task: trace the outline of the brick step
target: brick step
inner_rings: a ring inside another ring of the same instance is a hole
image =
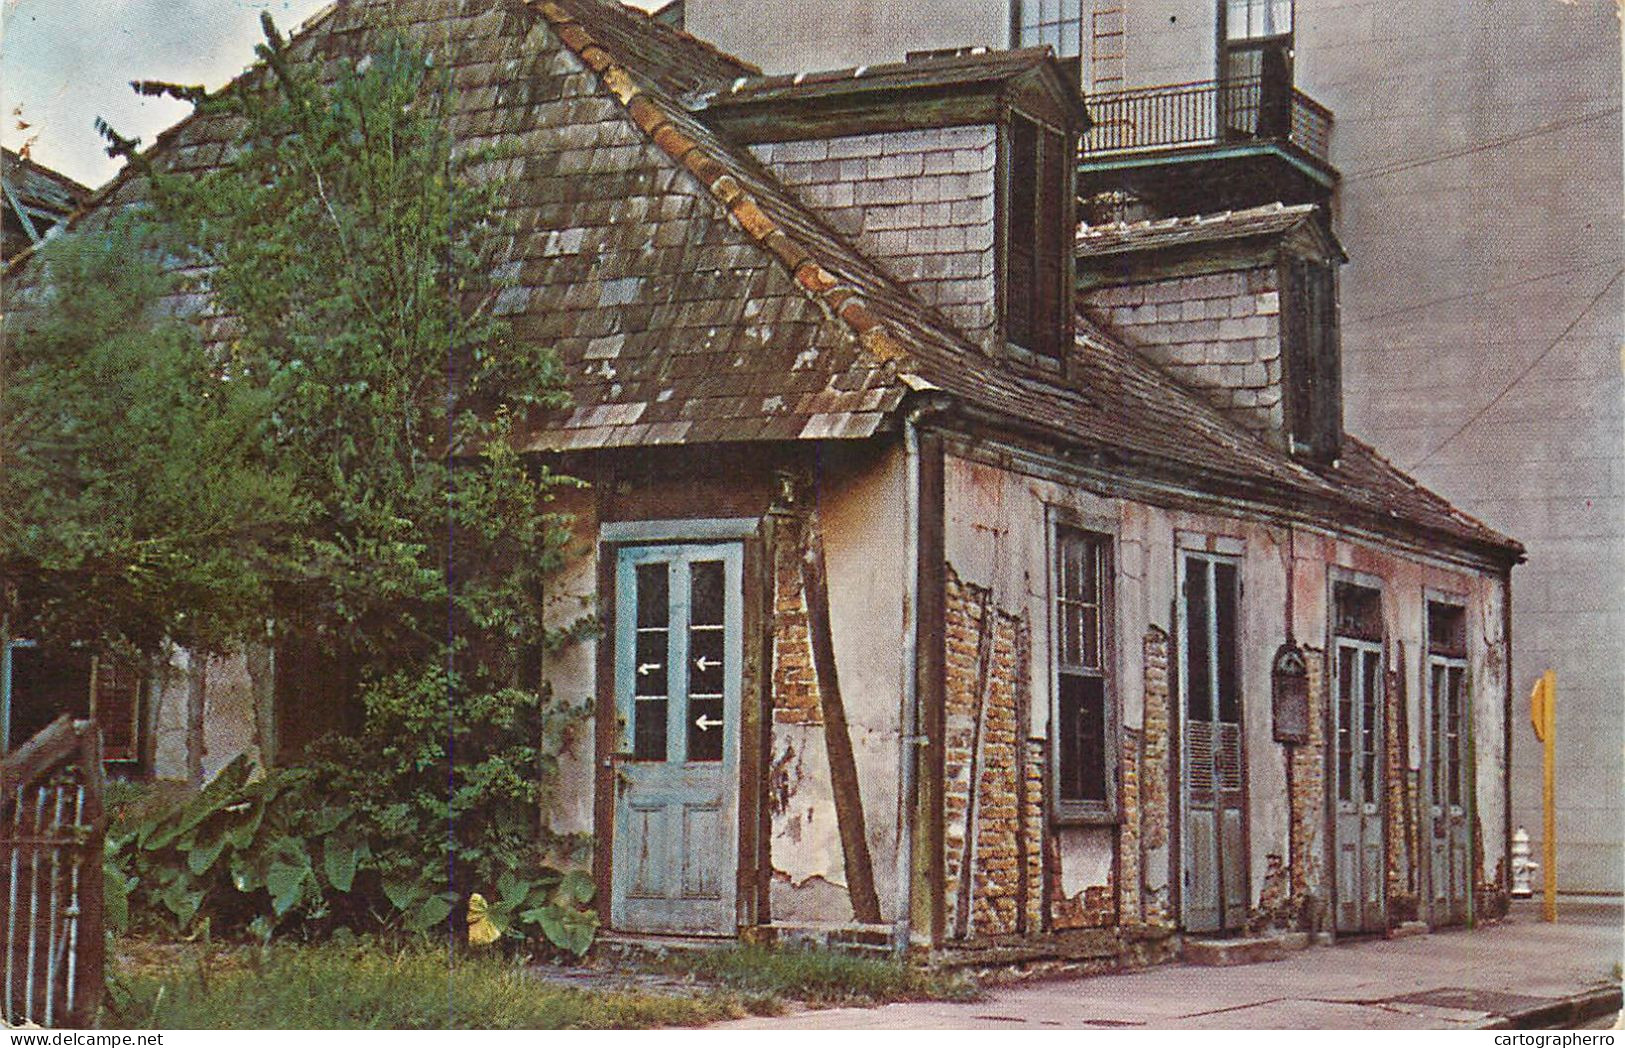
[[[1239,938],[1213,939],[1185,938],[1182,949],[1182,960],[1188,964],[1208,966],[1230,966],[1257,963],[1283,959],[1290,953],[1307,948],[1310,942],[1309,934],[1302,932],[1289,932],[1271,935]]]

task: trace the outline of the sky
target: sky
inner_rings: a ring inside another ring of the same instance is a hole
[[[157,80],[219,88],[253,62],[253,46],[260,41],[259,13],[269,10],[281,30],[290,34],[305,20],[325,7],[330,0],[0,0],[0,141],[15,151],[28,146],[30,158],[95,188],[113,176],[121,163],[108,158],[93,125],[100,116],[121,134],[151,144],[158,132],[187,116],[190,106],[170,99],[138,97],[129,86],[130,80]],[[656,0],[633,0],[646,9],[658,6]]]

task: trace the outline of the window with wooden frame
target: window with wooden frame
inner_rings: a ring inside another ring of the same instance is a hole
[[[1119,814],[1116,780],[1117,724],[1112,677],[1114,651],[1111,606],[1112,554],[1110,537],[1059,523],[1054,530],[1052,586],[1052,642],[1054,678],[1053,757],[1056,818],[1065,821],[1114,821]]]
[[[106,763],[134,768],[142,761],[142,677],[136,665],[114,656],[94,656],[84,648],[43,645],[31,639],[12,638],[0,655],[0,754],[18,748],[62,714],[95,720],[101,730],[103,759]]]
[[[1066,134],[1015,113],[1010,120],[1007,142],[1006,246],[1003,289],[1006,339],[1013,346],[1042,358],[1061,360],[1069,331],[1070,207],[1073,167]]]

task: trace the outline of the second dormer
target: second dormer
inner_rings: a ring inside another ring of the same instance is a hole
[[[820,73],[749,78],[687,99],[691,109],[719,132],[744,143],[775,176],[851,244],[993,355],[1005,356],[1044,369],[1060,370],[1071,340],[1075,157],[1089,120],[1075,85],[1046,48],[1008,52],[960,51],[922,56],[906,62]]]
[[[1080,226],[1078,237],[1078,307],[1235,422],[1295,456],[1318,464],[1338,458],[1342,442],[1341,358],[1336,273],[1347,258],[1313,205],[1274,204],[1244,210],[1137,222]]]

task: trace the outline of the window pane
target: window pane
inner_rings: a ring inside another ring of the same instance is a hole
[[[1379,769],[1377,765],[1378,746],[1377,729],[1380,723],[1380,702],[1383,694],[1381,660],[1377,653],[1365,652],[1363,667],[1361,725],[1362,747],[1363,800],[1367,803],[1375,803]]]
[[[1217,649],[1218,720],[1228,723],[1241,723],[1241,706],[1237,643],[1237,593],[1238,572],[1235,565],[1227,563],[1216,563],[1213,567],[1215,582],[1215,630]]]
[[[635,571],[636,585],[634,619],[636,623],[633,667],[633,750],[635,758],[645,760],[665,760],[667,753],[669,624],[668,562],[637,564]]]
[[[1355,711],[1354,696],[1356,664],[1356,653],[1352,648],[1340,647],[1338,652],[1337,765],[1337,787],[1339,800],[1348,801],[1353,799],[1352,783],[1353,761],[1353,736]]]
[[[1431,798],[1435,804],[1443,804],[1447,795],[1446,785],[1447,711],[1445,707],[1445,666],[1435,664],[1430,667],[1431,731],[1430,754]]]
[[[666,758],[667,746],[666,731],[667,727],[668,703],[665,699],[648,699],[638,698],[634,705],[634,757],[640,760],[662,760]]]
[[[1209,660],[1208,561],[1191,558],[1186,560],[1186,645],[1187,688],[1186,709],[1187,717],[1192,720],[1212,720],[1212,702]]]
[[[1102,678],[1063,673],[1060,680],[1060,795],[1063,800],[1106,802],[1106,746],[1104,695],[1104,683]]]
[[[639,564],[636,568],[636,621],[638,627],[658,627],[663,629],[669,623],[668,578],[669,565],[664,562]]]
[[[724,728],[724,600],[725,574],[721,561],[694,562],[690,567],[690,612],[688,665],[687,756],[688,761],[721,761],[723,754]]]
[[[1079,608],[1082,646],[1080,663],[1083,667],[1097,671],[1102,668],[1101,651],[1100,618],[1099,608],[1092,606],[1086,606]]]
[[[1449,804],[1459,806],[1462,802],[1462,736],[1464,670],[1452,667],[1448,672],[1448,747],[1447,752],[1448,770]]]

